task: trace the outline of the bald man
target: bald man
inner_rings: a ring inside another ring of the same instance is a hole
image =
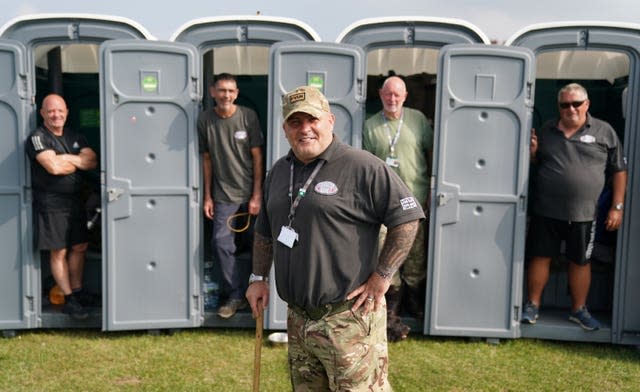
[[[83,271],[88,239],[87,218],[81,194],[84,184],[83,171],[94,169],[97,165],[96,153],[89,147],[85,136],[64,127],[69,111],[62,96],[51,94],[44,98],[40,112],[43,119],[43,125],[32,132],[26,142],[26,151],[31,161],[31,173],[37,242],[38,249],[50,251],[50,263],[51,271],[56,283],[65,295],[64,313],[77,320],[87,319],[88,314],[78,299],[82,286]]]

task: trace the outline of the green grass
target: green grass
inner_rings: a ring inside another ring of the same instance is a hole
[[[180,331],[170,335],[153,335],[143,332],[105,333],[93,330],[44,330],[20,331],[14,339],[0,339],[0,391],[251,391],[253,375],[254,339],[253,330],[198,329]],[[527,339],[503,340],[497,345],[467,339],[411,336],[408,340],[390,345],[390,380],[396,391],[603,391],[640,391],[640,351],[633,347],[595,344],[556,342]],[[262,350],[261,391],[286,391],[290,389],[288,377],[285,347],[274,347],[264,344]]]

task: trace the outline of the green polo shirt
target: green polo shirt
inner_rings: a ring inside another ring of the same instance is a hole
[[[273,240],[275,274],[278,293],[285,302],[303,307],[324,305],[345,300],[347,294],[366,281],[377,265],[377,247],[380,224],[392,227],[415,220],[424,219],[423,211],[411,192],[398,176],[381,161],[369,153],[343,144],[334,137],[333,142],[316,160],[305,165],[298,161],[291,152],[276,162],[270,171],[264,185],[264,203],[256,222],[255,230],[262,235]],[[287,226],[291,200],[288,195],[292,160],[294,164],[293,190],[297,190],[302,187],[316,166],[318,160],[325,160],[324,164],[310,185],[296,210],[291,226],[298,235],[298,242],[291,249],[277,240],[283,226]]]
[[[392,167],[421,203],[425,203],[429,194],[431,162],[428,161],[429,153],[433,147],[433,131],[426,118],[420,111],[405,107],[403,111],[402,125],[398,139],[395,145],[395,152],[400,166]],[[400,119],[386,121],[381,111],[366,120],[363,131],[363,149],[369,151],[384,161],[390,156],[390,145],[389,136],[394,139],[400,123]]]

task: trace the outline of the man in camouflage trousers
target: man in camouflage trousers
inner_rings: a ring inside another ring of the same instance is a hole
[[[284,131],[291,148],[288,154],[273,165],[265,182],[262,207],[256,222],[253,252],[253,270],[246,296],[255,316],[269,301],[269,285],[267,280],[273,259],[278,294],[288,305],[289,364],[293,391],[355,390],[389,391],[385,293],[389,287],[391,277],[403,262],[413,242],[420,220],[424,219],[422,208],[401,179],[382,161],[367,152],[342,144],[333,134],[335,118],[325,97],[314,87],[302,86],[283,96]],[[377,242],[381,223],[388,227],[387,239],[378,258]]]

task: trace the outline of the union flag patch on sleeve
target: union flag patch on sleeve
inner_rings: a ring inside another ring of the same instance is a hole
[[[414,197],[408,197],[400,200],[401,205],[403,210],[407,210],[412,209],[417,207],[418,205],[415,200]]]

